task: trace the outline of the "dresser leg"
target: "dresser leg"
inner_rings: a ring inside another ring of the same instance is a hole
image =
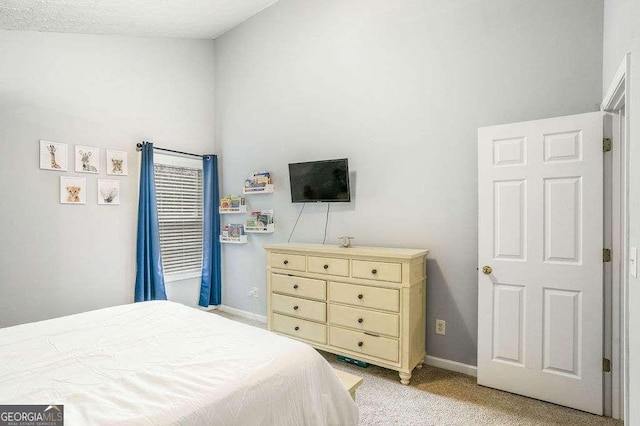
[[[399,372],[400,380],[401,384],[406,385],[408,385],[410,382],[411,377],[411,373]]]
[[[421,362],[420,364],[416,365],[415,369],[418,370],[422,369],[423,365]]]

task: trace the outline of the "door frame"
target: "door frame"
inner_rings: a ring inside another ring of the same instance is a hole
[[[601,110],[609,115],[611,120],[611,136],[612,141],[611,162],[611,218],[612,260],[610,306],[604,309],[610,309],[611,327],[609,334],[611,341],[611,376],[610,387],[605,385],[604,397],[611,402],[611,417],[618,419],[628,418],[628,308],[628,241],[629,237],[628,216],[628,144],[630,131],[629,102],[630,54],[626,54],[617,70],[601,104]]]

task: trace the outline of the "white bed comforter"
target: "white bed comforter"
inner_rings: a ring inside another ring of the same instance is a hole
[[[310,346],[263,330],[171,302],[147,302],[120,306],[49,320],[0,329],[0,404],[64,404],[66,425],[158,425],[163,424],[212,425],[355,425],[358,421],[358,409],[328,363]]]

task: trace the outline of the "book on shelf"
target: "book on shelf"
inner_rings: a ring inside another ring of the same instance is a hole
[[[251,177],[254,178],[259,177],[263,177],[269,179],[270,179],[270,172],[266,171],[254,171],[256,172],[252,172]]]
[[[245,180],[245,191],[259,191],[266,187],[271,181],[270,172],[264,171],[255,171],[257,172],[252,172],[249,178]]]
[[[273,223],[273,210],[264,210],[262,211],[255,211],[251,213],[251,218],[247,222],[247,228],[257,228],[266,229],[269,225]]]
[[[245,198],[241,197],[234,197],[230,199],[231,201],[231,208],[234,209],[239,209],[240,207],[245,205]]]
[[[229,237],[234,239],[238,239],[243,235],[245,235],[245,231],[244,226],[243,224],[229,224],[228,227],[229,227],[228,232],[229,230]]]
[[[246,201],[244,197],[240,197],[239,195],[226,195],[220,199],[220,208],[224,210],[239,210],[241,207],[246,205]]]

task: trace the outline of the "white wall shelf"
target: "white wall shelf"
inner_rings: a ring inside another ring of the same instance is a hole
[[[243,188],[243,194],[247,195],[254,194],[264,194],[273,193],[274,191],[274,185],[272,184],[267,184],[267,185],[263,187]]]
[[[276,224],[273,223],[269,224],[265,227],[261,226],[257,227],[249,227],[245,226],[245,232],[248,233],[273,233],[275,230],[275,225]]]
[[[220,243],[237,244],[245,244],[248,242],[247,235],[242,235],[238,238],[227,237],[223,237],[221,234],[220,239]]]
[[[242,214],[247,213],[247,205],[243,205],[237,208],[225,208],[219,207],[219,213],[222,214]]]

